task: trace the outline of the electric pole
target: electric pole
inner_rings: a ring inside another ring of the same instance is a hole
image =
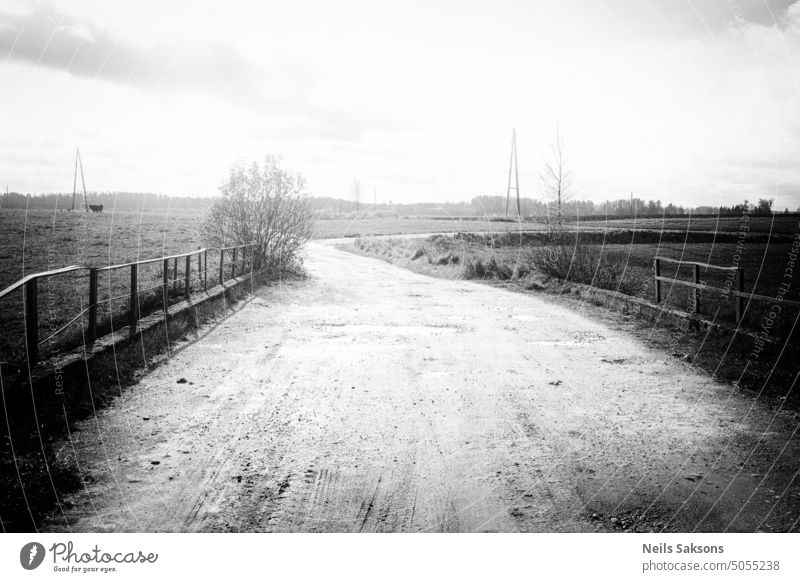
[[[508,182],[506,206],[506,218],[508,215],[510,196],[512,189],[516,191],[516,203],[518,215],[521,219],[520,199],[518,173],[517,153],[516,140],[516,130],[512,128],[511,155],[510,160]],[[512,188],[512,174],[514,179],[514,185]]]

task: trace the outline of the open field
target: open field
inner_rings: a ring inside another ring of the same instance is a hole
[[[526,229],[541,230],[546,229],[546,225],[535,223],[521,223],[500,221],[459,219],[391,218],[379,218],[377,219],[364,219],[344,220],[334,219],[317,221],[315,238],[337,238],[376,235],[397,235],[426,234],[450,232],[501,232],[516,231],[521,228]]]
[[[659,229],[663,228],[686,231],[733,232],[739,232],[744,226],[751,232],[756,233],[792,235],[797,232],[800,218],[797,214],[768,216],[741,216],[737,217],[727,216],[717,217],[713,216],[656,218],[651,217],[641,218],[609,218],[607,222],[610,227],[624,229]],[[600,218],[595,217],[590,221],[580,221],[583,225],[602,228],[607,220]],[[569,223],[574,224],[575,220]]]
[[[577,228],[583,231],[612,230],[639,230],[723,233],[734,235],[743,230],[752,235],[791,237],[799,231],[800,215],[790,215],[731,217],[703,217],[631,218],[615,218],[567,219],[568,230]],[[405,217],[407,218],[388,218],[341,220],[335,219],[318,221],[315,238],[337,238],[363,236],[425,234],[467,232],[488,232],[547,231],[547,223],[543,218],[523,221],[484,220],[454,217],[450,219]]]

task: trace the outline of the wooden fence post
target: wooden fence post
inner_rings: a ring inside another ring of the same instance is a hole
[[[184,281],[185,287],[184,292],[184,296],[187,300],[190,295],[190,284],[191,262],[191,256],[187,254],[185,260],[185,268]]]
[[[169,260],[164,258],[163,263],[163,275],[162,288],[163,304],[163,308],[166,314],[168,309],[169,299]]]
[[[655,301],[656,304],[660,304],[661,300],[661,281],[657,278],[661,276],[660,261],[658,257],[655,257],[654,263]]]
[[[220,253],[219,276],[219,282],[221,286],[224,282],[224,249],[220,249]]]
[[[237,255],[238,247],[234,247],[233,250],[232,262],[231,269],[231,278],[235,278],[236,274],[236,267]]]
[[[693,313],[699,313],[700,307],[700,290],[696,286],[694,289]],[[694,265],[694,272],[693,281],[696,285],[700,284],[700,265]]]
[[[251,289],[250,288],[251,295],[254,291],[253,270],[253,260],[255,252],[255,247],[250,247],[250,253],[249,274],[249,278]]]
[[[736,322],[740,323],[743,317],[744,305],[744,298],[740,295],[735,295],[735,312]],[[736,289],[740,294],[744,291],[743,268],[737,268],[736,275]]]
[[[39,361],[38,344],[38,279],[34,278],[25,284],[25,320],[26,342],[28,362],[33,366]]]
[[[130,302],[129,325],[129,334],[134,335],[136,330],[136,326],[138,319],[138,265],[135,263],[131,265],[130,280]]]
[[[96,338],[97,310],[97,295],[98,281],[96,268],[90,268],[89,273],[89,307],[88,316],[87,339],[90,344],[94,342]]]
[[[208,267],[207,263],[208,255],[208,251],[204,249],[203,258],[204,265],[205,267],[203,273],[203,282],[204,292],[207,291],[207,281]]]
[[[177,295],[178,287],[178,267],[177,256],[173,260],[173,294]]]

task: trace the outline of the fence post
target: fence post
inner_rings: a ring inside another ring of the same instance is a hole
[[[231,278],[235,278],[236,274],[236,267],[237,255],[238,247],[234,247],[233,249],[233,253],[231,269]]]
[[[219,282],[221,286],[224,282],[224,249],[220,249],[220,253],[219,276]]]
[[[661,300],[661,281],[657,278],[661,276],[660,261],[658,257],[655,257],[654,263],[655,301],[656,304],[660,304]]]
[[[178,287],[178,269],[177,256],[173,260],[173,294],[177,295]]]
[[[735,312],[736,322],[740,323],[742,319],[744,308],[744,299],[740,294],[735,297]],[[737,268],[736,275],[736,289],[739,293],[743,293],[744,288],[743,273],[743,268]]]
[[[699,313],[700,294],[700,290],[696,287],[694,289],[694,296],[693,313]],[[693,282],[698,285],[700,284],[700,265],[694,265],[694,271]]]
[[[32,367],[39,361],[38,344],[38,279],[34,278],[25,284],[25,313],[26,341],[28,361]]]
[[[251,295],[254,291],[253,270],[253,265],[254,261],[253,261],[255,253],[255,247],[250,247],[249,279],[251,287]]]
[[[185,270],[184,279],[185,283],[184,296],[187,300],[190,295],[190,282],[191,260],[191,256],[187,254],[185,260]]]
[[[203,282],[204,292],[207,291],[207,281],[208,267],[207,263],[208,255],[208,251],[204,250],[203,256],[204,268],[205,266],[203,273]]]
[[[163,278],[162,285],[163,307],[165,314],[168,310],[169,298],[169,260],[164,258],[163,263]]]
[[[90,344],[94,342],[96,338],[97,308],[97,289],[98,285],[97,272],[96,268],[90,268],[89,273],[89,300],[88,323],[87,333],[88,341]]]
[[[130,280],[130,302],[129,325],[129,333],[131,336],[135,334],[138,317],[138,264],[135,263],[131,265]]]

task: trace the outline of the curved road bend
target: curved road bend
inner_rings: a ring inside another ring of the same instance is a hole
[[[431,279],[376,260],[338,251],[329,244],[312,243],[307,254],[308,280],[263,288],[249,304],[157,368],[73,434],[73,444],[86,486],[65,500],[66,525],[60,513],[47,524],[50,530],[99,531],[605,531],[634,523],[634,529],[755,531],[758,527],[788,530],[798,515],[797,482],[785,492],[800,463],[796,438],[781,452],[796,421],[790,414],[774,415],[748,399],[622,331],[615,331],[565,307],[477,283]]]

